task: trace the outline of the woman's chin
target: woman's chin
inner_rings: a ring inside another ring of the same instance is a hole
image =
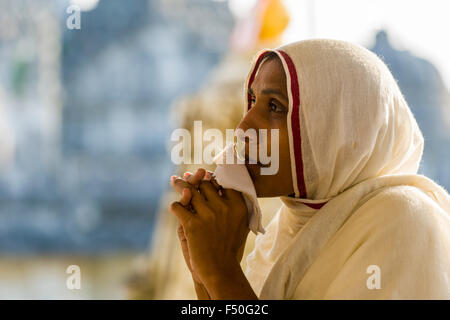
[[[282,179],[281,175],[261,175],[261,166],[257,164],[246,164],[250,177],[251,178],[258,198],[264,198],[284,196],[294,192],[289,192],[290,190],[284,184],[286,179]]]
[[[261,175],[261,167],[257,164],[247,164],[248,171],[253,183],[257,196],[258,197],[274,197],[278,196],[275,190],[271,190],[276,186],[276,177],[267,175]]]

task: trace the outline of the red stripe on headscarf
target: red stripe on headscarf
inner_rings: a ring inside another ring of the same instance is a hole
[[[290,75],[291,83],[290,88],[291,86],[292,100],[291,125],[293,141],[295,163],[297,179],[297,185],[299,192],[299,197],[306,197],[306,190],[304,178],[303,165],[301,145],[300,122],[299,118],[300,98],[299,84],[297,74],[294,63],[288,55],[284,51],[278,50],[284,59],[286,63]]]
[[[313,209],[319,209],[323,207],[327,202],[313,204],[311,203],[304,203],[304,202],[302,203]]]
[[[299,122],[300,97],[299,84],[295,66],[290,57],[283,51],[277,50],[282,56],[286,62],[290,76],[291,82],[292,101],[293,109],[291,115],[291,124],[294,149],[294,156],[296,163],[297,186],[301,197],[306,197],[306,190],[304,178],[303,165],[301,146],[300,121]],[[265,55],[270,51],[264,51],[259,56],[256,61],[248,82],[247,93],[247,112],[250,108],[251,104],[251,96],[248,92],[255,78],[259,66]],[[304,204],[314,209],[319,209],[328,202],[314,204],[304,203]]]
[[[265,54],[269,52],[267,51],[265,51],[260,54],[255,63],[255,65],[251,75],[250,76],[248,83],[247,92],[247,112],[250,108],[251,104],[251,96],[248,92],[251,87],[251,85],[253,82],[255,78],[259,65],[264,57]]]

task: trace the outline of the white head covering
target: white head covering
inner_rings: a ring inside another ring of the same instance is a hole
[[[423,137],[413,116],[395,80],[387,67],[375,54],[361,46],[342,41],[325,39],[314,39],[297,42],[272,50],[264,50],[257,55],[246,82],[246,89],[250,88],[260,65],[267,53],[274,52],[280,59],[286,74],[289,103],[288,126],[290,151],[295,198],[281,197],[284,205],[269,225],[266,234],[257,236],[255,248],[247,260],[247,277],[260,298],[292,298],[297,285],[321,250],[351,215],[367,195],[376,190],[386,187],[404,185],[414,186],[432,195],[433,200],[448,214],[450,210],[450,201],[447,193],[432,181],[417,174],[423,150]],[[318,210],[302,229],[303,223],[298,221],[312,215],[305,205]],[[246,109],[250,108],[250,97],[248,96]]]
[[[259,66],[267,52],[275,52],[281,60],[286,73],[289,103],[288,126],[293,182],[296,197],[314,200],[326,200],[366,179],[388,174],[417,172],[423,149],[423,137],[411,112],[395,80],[386,66],[375,54],[361,46],[338,40],[316,39],[297,42],[272,50],[263,50],[258,56],[249,74],[246,87],[250,88]]]

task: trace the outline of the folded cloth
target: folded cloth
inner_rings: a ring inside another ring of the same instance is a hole
[[[266,49],[256,56],[247,78],[244,94],[246,111],[251,112],[252,104],[248,92],[266,55],[271,52],[280,59],[287,79],[288,103],[287,126],[293,186],[295,197],[280,197],[284,205],[267,225],[265,234],[256,236],[254,250],[247,256],[245,276],[259,299],[450,299],[450,197],[444,189],[429,179],[417,173],[422,157],[424,139],[415,119],[394,77],[381,59],[364,47],[343,41],[330,39],[308,39],[271,50]],[[304,206],[319,208],[313,212]]]
[[[214,173],[214,177],[219,185],[226,189],[233,189],[242,193],[244,199],[248,210],[248,225],[250,230],[257,235],[259,231],[264,234],[265,231],[262,225],[262,216],[261,209],[258,202],[255,188],[253,182],[243,161],[238,160],[234,142],[228,145],[215,157],[214,162],[216,163],[217,167]]]

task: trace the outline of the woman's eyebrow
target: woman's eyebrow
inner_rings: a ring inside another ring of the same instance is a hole
[[[269,95],[270,94],[278,95],[279,96],[286,100],[288,100],[284,93],[283,94],[280,90],[272,88],[266,88],[268,89],[264,89],[260,92],[263,94]]]
[[[262,94],[268,95],[272,94],[277,95],[284,99],[284,100],[288,101],[288,99],[285,94],[280,91],[280,90],[273,88],[266,88],[261,91]],[[250,95],[254,95],[254,92],[252,88],[250,88],[249,87],[248,92]]]

